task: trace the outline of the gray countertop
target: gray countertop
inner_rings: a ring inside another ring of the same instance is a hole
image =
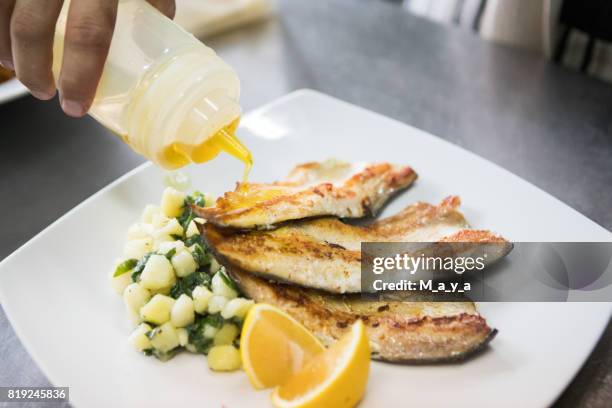
[[[612,86],[551,64],[539,56],[486,43],[471,33],[434,24],[408,14],[398,6],[376,1],[334,0],[316,1],[282,0],[276,18],[207,40],[238,71],[243,83],[242,106],[248,111],[292,90],[307,87],[321,91],[416,126],[485,157],[538,186],[610,230],[612,226]],[[62,115],[56,103],[45,103],[26,97],[0,107],[0,207],[0,258],[3,258],[85,198],[143,161],[91,118],[75,120]],[[610,325],[590,359],[556,404],[560,406],[605,407],[612,401],[612,331]],[[0,308],[0,386],[43,386],[49,383],[21,345]]]

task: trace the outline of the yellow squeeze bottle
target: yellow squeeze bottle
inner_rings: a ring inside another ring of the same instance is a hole
[[[116,24],[109,53],[94,101],[89,112],[91,116],[118,135],[134,150],[165,169],[177,169],[189,163],[201,163],[212,159],[223,150],[245,163],[245,176],[252,164],[251,152],[234,136],[241,112],[238,102],[240,86],[236,72],[211,49],[164,16],[144,0],[120,0]],[[65,1],[55,30],[53,72],[57,80],[62,60],[67,12],[70,1]]]

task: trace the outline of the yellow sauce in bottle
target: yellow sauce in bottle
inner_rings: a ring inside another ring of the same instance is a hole
[[[169,169],[177,169],[191,163],[203,163],[212,160],[221,152],[225,152],[239,160],[244,164],[243,182],[246,182],[253,164],[252,154],[237,137],[235,133],[238,125],[239,118],[229,125],[221,129],[214,135],[198,145],[188,145],[184,143],[175,142],[165,148],[161,153],[159,159],[159,164],[163,167]],[[122,137],[125,142],[128,143],[128,137]]]
[[[212,160],[222,152],[229,154],[243,163],[244,167],[242,183],[248,184],[248,177],[253,165],[252,153],[244,145],[235,135],[235,126],[231,125],[220,130],[214,135],[201,144],[196,146],[190,146],[176,142],[165,148],[161,155],[159,165],[167,170],[173,170],[178,169],[188,164],[193,163],[199,164]],[[129,145],[129,141],[127,137],[123,135],[118,135],[125,143]]]

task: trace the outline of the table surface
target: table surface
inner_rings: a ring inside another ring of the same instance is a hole
[[[487,43],[471,33],[421,20],[394,5],[377,1],[334,0],[316,1],[285,0],[280,3],[275,17],[205,41],[239,72],[243,85],[242,104],[247,111],[298,88],[311,88],[379,112],[432,133],[491,160],[555,196],[611,231],[612,225],[612,86],[547,62],[539,56]],[[77,120],[63,116],[56,103],[45,103],[26,97],[0,107],[0,197],[0,226],[0,259],[5,257],[71,208],[113,180],[144,161],[89,117]],[[612,398],[612,331],[610,326],[584,367],[557,402],[558,406],[608,407]],[[46,386],[48,381],[22,347],[0,307],[0,386]]]

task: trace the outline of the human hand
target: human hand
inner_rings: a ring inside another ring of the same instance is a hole
[[[64,0],[0,0],[0,65],[15,71],[18,78],[30,91],[33,96],[44,101],[54,97],[57,89],[60,95],[60,104],[67,115],[77,117],[85,115],[92,103],[108,52],[115,24],[118,0],[71,0],[68,13],[63,58],[57,85],[52,74],[53,53],[52,49],[56,22]],[[146,0],[171,19],[175,12],[175,0]]]

